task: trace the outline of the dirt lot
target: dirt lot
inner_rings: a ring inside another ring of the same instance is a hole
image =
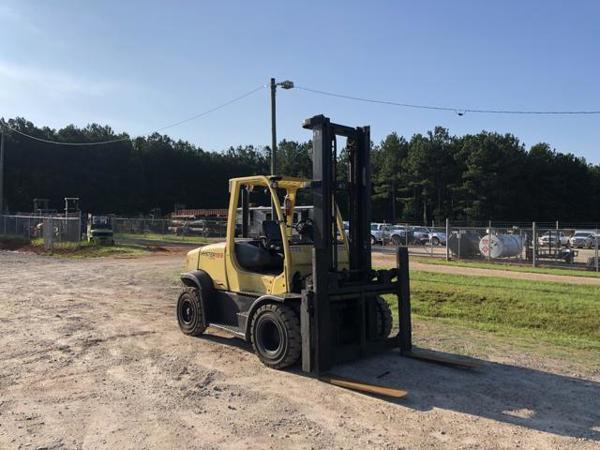
[[[131,259],[101,258],[75,261],[11,252],[0,252],[0,448],[383,448],[569,448],[597,449],[600,438],[600,370],[512,348],[504,342],[502,351],[487,345],[485,333],[454,331],[428,322],[415,324],[418,345],[441,349],[468,348],[483,358],[479,370],[465,371],[404,359],[394,354],[336,369],[339,374],[409,390],[409,397],[394,401],[357,394],[304,377],[296,371],[278,372],[263,367],[244,344],[214,333],[204,338],[189,338],[178,331],[174,311],[181,255],[164,255]]]

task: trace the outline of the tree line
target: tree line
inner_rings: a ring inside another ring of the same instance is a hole
[[[440,224],[445,218],[466,223],[486,221],[539,221],[600,222],[600,165],[593,165],[570,153],[560,153],[544,142],[527,148],[513,135],[482,131],[476,135],[452,136],[446,128],[437,127],[425,134],[416,134],[407,139],[393,132],[372,147],[373,215],[375,220],[431,224],[432,220]],[[31,211],[33,198],[49,198],[52,207],[61,209],[64,196],[80,197],[83,211],[129,215],[146,214],[158,208],[165,215],[178,203],[190,208],[226,208],[228,200],[228,178],[268,173],[270,148],[250,145],[231,147],[223,151],[207,151],[186,141],[176,140],[158,133],[114,143],[87,147],[75,147],[42,143],[10,131],[5,128],[5,207],[13,211]],[[21,117],[0,123],[40,138],[64,142],[93,142],[130,137],[114,132],[110,127],[93,124],[80,128],[70,125],[62,129],[40,128]],[[279,174],[311,177],[311,143],[282,140],[278,147]],[[339,173],[343,173],[344,149],[340,150]]]

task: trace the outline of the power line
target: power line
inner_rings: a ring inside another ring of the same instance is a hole
[[[261,85],[237,97],[203,112],[179,121],[151,131],[142,136],[147,136],[157,132],[165,130],[202,117],[228,106],[247,97],[266,87],[265,85]],[[90,146],[110,144],[133,140],[129,137],[113,139],[109,140],[92,142],[64,142],[41,138],[28,134],[10,126],[7,124],[3,124],[8,130],[13,131],[30,139],[49,144],[71,146]]]
[[[19,130],[15,128],[5,125],[8,130],[15,132],[30,139],[49,144],[71,146],[91,146],[98,145],[111,144],[130,140],[130,137],[102,141],[92,142],[67,142],[55,141],[34,136],[30,135]]]
[[[483,109],[465,108],[430,105],[413,104],[384,100],[360,97],[330,92],[299,86],[295,86],[296,89],[327,96],[341,98],[351,100],[371,103],[384,104],[394,106],[417,109],[444,111],[450,111],[462,115],[466,113],[520,115],[596,115],[600,114],[600,110],[577,110],[573,111],[563,110],[554,111],[534,110],[514,110],[492,109]]]
[[[209,114],[223,108],[227,106],[243,99],[266,87],[265,85],[261,85],[250,91],[240,96],[226,102],[218,106],[203,112],[182,120],[166,126],[165,126],[153,131],[156,132],[171,128],[187,122],[191,121]]]

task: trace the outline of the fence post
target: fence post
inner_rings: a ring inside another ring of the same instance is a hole
[[[487,255],[486,259],[489,261],[491,258],[491,250],[492,230],[492,222],[490,219],[488,222],[488,242],[487,246],[488,252],[487,250]]]
[[[433,232],[435,231],[434,228],[431,228],[431,233],[429,233],[429,240],[430,252],[430,256],[434,257],[433,244]]]
[[[600,236],[598,236],[598,228],[596,228],[596,235],[594,240],[596,243],[595,257],[596,267],[596,272],[600,271],[599,270],[600,263],[598,260],[598,239]]]
[[[449,243],[448,245],[450,234],[449,235],[450,229],[449,220],[450,219],[446,218],[445,227],[446,240],[445,245],[445,253],[446,261],[449,261]]]
[[[525,242],[524,241],[524,236],[523,229],[521,228],[519,228],[519,235],[521,243]],[[519,259],[521,263],[523,260],[523,251],[520,252]],[[525,232],[525,240],[527,236],[527,235]],[[525,251],[526,249],[526,244],[524,247]],[[525,241],[526,243],[526,240]]]
[[[536,267],[537,249],[537,239],[536,226],[536,222],[532,222],[532,259],[533,267]]]
[[[457,238],[458,247],[457,250],[457,259],[460,260],[461,258],[461,243],[462,235],[462,231],[459,227]]]

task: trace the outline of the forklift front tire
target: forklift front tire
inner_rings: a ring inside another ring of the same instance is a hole
[[[297,315],[291,308],[283,304],[267,304],[260,307],[252,317],[251,328],[251,340],[254,351],[263,364],[274,369],[281,369],[296,364],[301,354],[301,347],[302,343],[300,329],[300,323]]]
[[[201,294],[197,288],[186,288],[179,296],[177,304],[177,317],[180,329],[185,334],[195,336],[199,336],[203,334],[206,329],[204,318],[204,313],[200,296]]]

